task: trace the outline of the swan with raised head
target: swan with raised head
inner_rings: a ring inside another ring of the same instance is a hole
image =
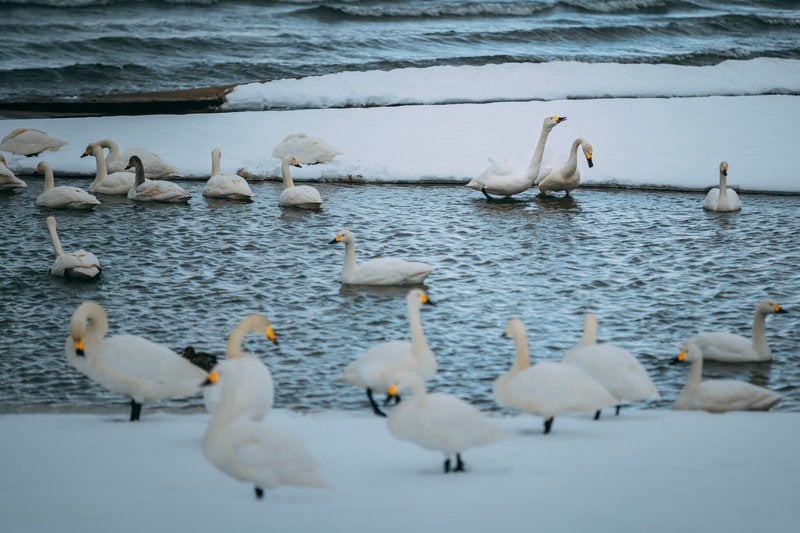
[[[45,132],[37,129],[29,128],[17,128],[4,137],[0,142],[0,151],[10,152],[14,154],[28,156],[28,157],[37,156],[44,151],[56,151],[66,144],[66,141],[52,137]]]
[[[88,188],[89,192],[98,194],[117,195],[127,195],[130,190],[135,186],[136,177],[134,173],[128,172],[116,172],[109,174],[107,170],[103,156],[103,148],[96,144],[90,143],[86,148],[81,157],[93,156],[96,160],[96,174],[95,178]]]
[[[552,170],[536,181],[536,183],[542,195],[549,195],[553,192],[558,191],[565,191],[565,196],[570,196],[571,191],[577,188],[580,184],[580,172],[577,165],[577,150],[580,145],[589,167],[593,167],[593,149],[590,143],[581,138],[573,140],[569,153],[569,156],[565,164],[559,168]]]
[[[85,373],[91,379],[112,392],[131,398],[130,421],[139,420],[143,403],[163,400],[184,398],[195,395],[207,378],[207,373],[168,348],[139,336],[127,334],[106,337],[108,323],[105,311],[98,303],[88,301],[81,304],[73,314],[70,324],[70,334],[66,343],[66,353],[68,360],[73,361],[77,357],[85,358],[85,363],[77,368]]]
[[[371,347],[346,367],[340,377],[343,381],[365,389],[374,413],[380,416],[387,416],[378,406],[373,397],[373,391],[386,391],[395,381],[399,372],[408,371],[418,374],[422,380],[429,380],[436,374],[437,363],[434,355],[427,344],[422,327],[420,312],[422,305],[434,305],[425,292],[419,289],[412,289],[407,295],[406,300],[411,338],[411,342],[396,340],[379,344]]]
[[[444,473],[465,471],[465,465],[460,454],[469,449],[487,445],[508,438],[506,432],[488,419],[476,407],[453,395],[441,393],[428,393],[422,380],[417,373],[401,372],[396,377],[395,382],[386,392],[391,396],[395,396],[404,391],[411,391],[410,396],[391,410],[387,418],[387,425],[390,433],[398,439],[412,442],[427,450],[442,452],[445,456]],[[455,465],[450,461],[455,455]]]
[[[286,137],[273,149],[272,156],[281,159],[290,154],[297,158],[298,161],[303,164],[313,164],[329,162],[337,155],[342,153],[320,139],[308,136],[304,133],[290,134]]]
[[[727,187],[727,175],[729,167],[727,161],[721,161],[719,168],[719,186],[709,190],[704,200],[703,208],[707,210],[722,212],[737,211],[741,209],[741,202],[736,191]]]
[[[547,138],[551,130],[561,122],[566,121],[566,117],[550,116],[544,118],[540,136],[531,159],[527,168],[523,169],[516,168],[506,163],[501,163],[490,159],[490,166],[480,174],[467,183],[466,187],[482,192],[489,201],[496,200],[491,194],[507,197],[523,192],[532,187],[539,174]]]
[[[16,177],[12,170],[8,168],[6,160],[4,156],[0,153],[0,192],[13,192],[27,187],[27,183],[24,181]]]
[[[292,154],[283,156],[281,168],[283,183],[283,189],[279,198],[279,207],[291,207],[305,209],[319,209],[322,203],[322,199],[319,193],[314,187],[306,185],[295,186],[290,173],[289,167],[294,166],[300,168],[301,166],[298,160]]]
[[[131,156],[137,155],[142,161],[145,169],[145,177],[151,179],[177,177],[181,176],[180,171],[172,165],[163,161],[160,156],[146,149],[137,147],[126,150],[121,153],[116,142],[109,139],[104,139],[94,143],[104,148],[108,148],[109,152],[105,159],[107,171],[112,172],[124,171]]]
[[[690,341],[685,341],[681,346],[681,351],[671,364],[687,362],[691,363],[689,374],[683,390],[673,405],[673,409],[680,410],[702,410],[715,413],[750,410],[766,411],[780,401],[782,396],[766,388],[756,386],[746,382],[735,380],[712,380],[702,381],[703,353],[698,345]]]
[[[83,210],[92,209],[101,203],[95,196],[80,188],[69,186],[55,186],[54,179],[54,174],[51,166],[46,161],[40,161],[33,172],[38,173],[44,173],[45,177],[43,192],[39,194],[35,202],[37,206],[55,209],[70,209]]]
[[[772,360],[772,353],[766,339],[765,328],[765,320],[768,315],[786,313],[787,311],[771,299],[764,299],[756,306],[752,326],[752,338],[749,339],[741,335],[725,332],[714,332],[702,334],[689,340],[702,350],[704,359],[725,362],[760,362]]]
[[[397,258],[374,258],[360,265],[356,264],[355,243],[354,235],[347,229],[340,231],[328,244],[333,244],[341,242],[345,244],[345,256],[341,279],[342,284],[359,285],[407,285],[422,284],[429,274],[434,270],[433,266],[423,262],[408,261]]]
[[[548,434],[551,430],[554,417],[576,412],[593,412],[616,405],[618,401],[609,391],[582,369],[559,362],[543,362],[530,366],[529,350],[524,326],[519,319],[511,318],[502,335],[514,338],[516,351],[515,360],[508,372],[497,379],[493,387],[493,394],[499,406],[517,409],[544,417],[544,433]]]
[[[209,377],[208,383],[217,382],[221,395],[220,405],[213,414],[203,440],[202,447],[204,455],[211,464],[235,479],[253,484],[257,500],[263,498],[265,488],[272,488],[282,485],[325,488],[327,484],[318,476],[316,463],[299,439],[287,432],[260,421],[255,421],[245,415],[250,411],[253,399],[249,393],[258,391],[250,385],[251,376],[243,366],[222,364]]]
[[[57,233],[57,223],[54,217],[48,215],[46,222],[51,239],[55,255],[55,260],[53,265],[50,270],[50,273],[57,276],[79,279],[93,279],[100,275],[101,271],[99,261],[95,255],[82,249],[74,252],[66,253],[64,251]]]
[[[254,195],[246,180],[240,176],[227,173],[222,175],[220,162],[221,158],[221,152],[219,148],[212,149],[212,166],[211,175],[204,187],[202,195],[207,197],[228,199],[242,201],[251,201]]]
[[[191,194],[177,184],[172,182],[159,180],[147,180],[145,177],[144,168],[140,158],[134,155],[130,158],[128,167],[126,169],[135,168],[135,186],[128,192],[127,196],[130,200],[142,202],[175,203],[187,203],[191,197]]]

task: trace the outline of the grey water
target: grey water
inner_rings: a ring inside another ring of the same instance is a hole
[[[68,365],[63,350],[71,314],[83,300],[102,303],[110,319],[109,335],[132,332],[180,351],[187,345],[223,356],[227,335],[242,318],[256,311],[270,318],[280,345],[250,335],[244,348],[264,360],[276,381],[276,406],[295,409],[367,410],[365,393],[338,380],[340,371],[366,348],[383,341],[409,338],[405,298],[408,288],[351,288],[339,284],[344,249],[328,242],[343,227],[355,232],[358,261],[385,255],[424,261],[437,267],[424,285],[435,305],[422,308],[423,329],[440,367],[429,388],[453,393],[487,410],[498,410],[491,396],[492,383],[513,362],[513,342],[500,336],[509,317],[518,317],[526,324],[533,362],[557,360],[581,338],[583,315],[590,312],[599,316],[599,340],[619,344],[639,356],[662,394],[661,400],[633,408],[669,408],[683,386],[689,368],[670,365],[681,341],[703,330],[750,334],[755,304],[769,296],[790,311],[767,318],[767,336],[775,360],[756,364],[706,364],[705,378],[743,379],[784,395],[774,410],[800,410],[800,239],[800,196],[744,195],[741,213],[712,213],[702,210],[703,193],[578,189],[571,199],[543,199],[529,192],[513,203],[487,203],[480,194],[460,186],[317,184],[325,203],[320,213],[278,209],[279,182],[252,183],[256,201],[246,204],[205,200],[201,195],[203,181],[180,182],[194,195],[188,205],[138,205],[122,197],[101,196],[102,205],[90,212],[44,210],[33,205],[43,181],[33,177],[26,192],[0,198],[2,275],[0,279],[2,330],[0,337],[0,412],[61,411],[109,409],[126,416],[126,400],[102,389]],[[62,244],[67,251],[84,248],[98,255],[103,269],[101,280],[91,283],[72,282],[47,274],[54,256],[44,220],[49,213],[57,217]],[[145,408],[200,409],[200,397]],[[87,185],[86,179],[59,178],[59,184]]]

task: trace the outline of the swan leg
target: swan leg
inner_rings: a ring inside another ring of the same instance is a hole
[[[450,472],[451,468],[451,461],[449,457],[444,461],[444,473],[446,474]]]
[[[546,419],[544,423],[544,434],[548,434],[551,430],[552,425],[554,420],[554,417],[549,417],[551,418]]]
[[[617,405],[616,408],[615,416],[618,416],[620,412],[621,406],[622,405]]]
[[[595,420],[599,420],[601,416],[601,410],[597,410],[595,414],[593,419]]]
[[[452,470],[455,472],[465,472],[465,464],[462,460],[459,452],[456,455],[456,467]]]
[[[496,199],[488,194],[484,186],[483,188],[482,186],[481,191],[489,202],[495,201]]]
[[[131,408],[130,421],[139,421],[142,407],[142,404],[136,402],[135,400],[131,399]]]
[[[371,388],[366,388],[367,396],[371,404],[374,413],[379,416],[386,417],[386,415],[379,407],[375,401],[373,397],[373,393]]]
[[[257,486],[255,488],[255,495],[258,500],[259,500],[263,499],[264,494],[264,490],[261,487]]]
[[[383,404],[384,406],[389,405],[392,400],[394,400],[395,405],[399,404],[401,400],[401,396],[399,395],[395,395],[387,394],[386,399],[385,399]]]

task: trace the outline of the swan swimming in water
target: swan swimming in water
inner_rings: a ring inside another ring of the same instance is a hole
[[[577,167],[577,147],[581,147],[587,162],[589,168],[593,168],[593,149],[590,143],[581,138],[574,140],[571,146],[568,159],[562,167],[552,170],[536,181],[536,183],[542,195],[549,195],[555,191],[565,191],[565,196],[570,196],[571,191],[577,188],[580,184],[580,172]]]
[[[56,187],[54,181],[54,174],[51,166],[46,161],[40,161],[35,169],[35,173],[44,173],[45,179],[43,191],[37,198],[35,202],[37,206],[55,209],[69,209],[84,210],[93,208],[101,203],[95,196],[77,187],[65,186],[60,186]]]
[[[246,180],[240,176],[226,173],[222,175],[220,166],[221,152],[219,148],[212,149],[212,166],[211,175],[209,179],[206,183],[203,190],[203,196],[215,198],[221,198],[242,201],[251,201],[254,195]]]
[[[297,158],[300,163],[309,165],[328,162],[341,152],[330,146],[320,139],[307,136],[305,133],[290,134],[286,137],[273,149],[272,156],[281,159],[290,154]]]
[[[0,153],[0,192],[13,192],[27,187],[27,183],[21,179],[17,178],[8,166],[5,157]]]
[[[741,202],[735,190],[727,188],[726,178],[729,166],[725,160],[720,163],[719,187],[712,188],[705,197],[703,206],[706,210],[722,212],[736,211],[741,209]]]
[[[96,144],[90,143],[86,148],[81,157],[93,156],[96,160],[96,174],[95,178],[88,188],[89,192],[100,194],[115,195],[127,195],[130,190],[135,186],[136,178],[135,174],[130,172],[116,172],[108,174],[103,155],[103,148]]]
[[[50,274],[67,278],[84,279],[93,279],[99,276],[101,272],[99,261],[95,255],[82,249],[74,252],[65,253],[62,247],[57,231],[57,223],[54,217],[48,215],[46,222],[50,235],[55,255],[55,260],[53,265],[50,270]]]
[[[105,159],[107,171],[112,172],[117,172],[124,171],[131,156],[137,155],[142,161],[145,169],[145,177],[150,179],[163,178],[180,177],[181,174],[178,169],[162,160],[160,156],[144,148],[132,148],[120,153],[117,143],[109,139],[104,139],[94,143],[104,148],[108,148],[109,152]]]
[[[341,242],[345,244],[345,256],[341,279],[342,284],[359,285],[407,285],[422,284],[429,274],[434,270],[433,266],[423,262],[415,262],[394,258],[378,258],[372,259],[360,265],[356,263],[354,235],[348,230],[341,230],[329,244],[333,244]]]
[[[0,151],[9,152],[18,155],[23,155],[29,157],[37,156],[44,151],[56,151],[68,143],[66,141],[52,137],[43,131],[31,128],[17,128],[4,137],[0,142]]]
[[[135,168],[135,186],[128,192],[127,197],[131,200],[143,202],[174,203],[187,203],[192,195],[175,183],[167,181],[157,180],[146,180],[143,165],[141,159],[137,156],[132,156],[126,169]]]
[[[282,163],[281,167],[283,183],[283,189],[279,198],[279,207],[292,207],[304,209],[319,209],[322,203],[322,199],[319,192],[313,187],[306,185],[295,186],[290,173],[289,167],[294,166],[300,168],[301,166],[297,159],[292,155],[285,155],[282,159]]]

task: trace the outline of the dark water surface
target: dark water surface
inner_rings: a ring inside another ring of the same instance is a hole
[[[136,205],[120,197],[101,197],[103,204],[93,212],[50,212],[33,205],[43,180],[34,178],[27,193],[0,197],[3,261],[0,351],[0,411],[114,409],[126,413],[125,401],[89,381],[68,365],[63,352],[71,314],[84,299],[100,302],[109,314],[110,334],[135,333],[178,350],[189,344],[222,355],[228,333],[244,316],[257,311],[271,319],[281,344],[277,347],[253,335],[246,339],[245,348],[267,361],[276,382],[276,406],[295,408],[367,409],[363,392],[336,380],[339,373],[361,351],[380,341],[409,338],[403,289],[353,289],[339,285],[344,249],[328,243],[338,229],[349,228],[356,234],[358,260],[391,255],[430,262],[437,267],[426,286],[437,306],[422,309],[423,327],[441,368],[429,387],[463,396],[484,409],[497,409],[490,392],[493,380],[512,364],[513,342],[500,337],[508,317],[519,316],[527,327],[533,361],[556,360],[580,338],[584,312],[599,315],[601,340],[618,343],[639,355],[664,397],[650,407],[668,408],[682,387],[689,368],[668,365],[680,341],[705,328],[749,335],[754,307],[763,297],[771,297],[791,311],[767,319],[767,336],[775,356],[772,363],[706,366],[706,377],[744,379],[784,394],[776,410],[800,410],[800,267],[800,196],[743,195],[743,212],[730,214],[706,213],[701,207],[703,194],[578,189],[573,200],[540,200],[531,193],[515,204],[487,204],[479,194],[459,186],[317,185],[325,201],[322,213],[283,211],[277,207],[278,182],[255,183],[256,202],[245,205],[208,201],[201,196],[203,181],[181,182],[194,196],[188,206]],[[83,247],[99,256],[104,274],[98,283],[71,283],[47,274],[54,258],[44,218],[55,213],[66,251]],[[185,401],[165,402],[161,406],[198,407],[197,397]],[[59,179],[59,184],[89,185],[87,180]]]

